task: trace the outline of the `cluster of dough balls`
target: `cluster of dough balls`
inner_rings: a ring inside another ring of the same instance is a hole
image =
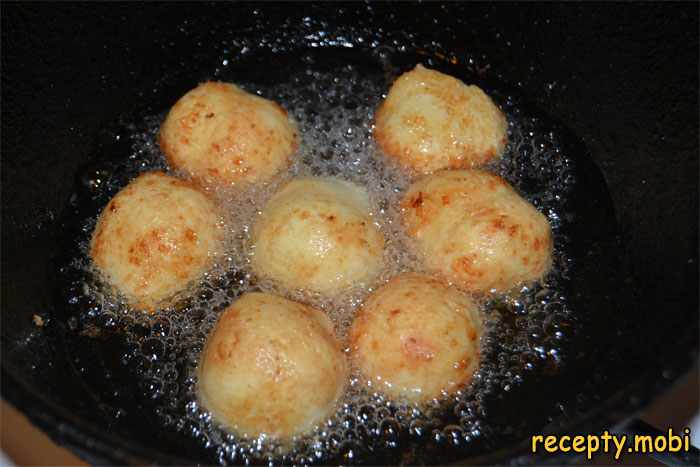
[[[92,238],[90,254],[94,263],[109,283],[124,295],[134,306],[152,309],[183,289],[209,267],[220,246],[221,238],[217,210],[209,199],[187,183],[160,173],[141,175],[113,198],[102,213]],[[289,164],[290,158],[298,146],[299,137],[294,123],[282,107],[273,102],[245,92],[233,84],[207,81],[185,94],[172,108],[162,125],[159,136],[161,148],[172,167],[186,173],[200,185],[230,186],[241,182],[250,183],[268,180]]]
[[[478,292],[506,291],[521,283],[539,279],[549,270],[552,260],[552,233],[547,218],[521,197],[508,183],[498,176],[478,170],[448,170],[426,176],[410,186],[401,202],[404,223],[408,234],[414,241],[416,249],[428,270],[469,291]]]
[[[172,107],[160,130],[160,146],[172,167],[183,171],[204,185],[229,186],[243,182],[248,183],[260,182],[269,179],[289,164],[290,158],[298,147],[299,139],[296,126],[283,107],[274,102],[246,92],[233,84],[220,82],[205,82],[187,93]]]
[[[293,180],[276,193],[267,204],[253,228],[252,239],[254,254],[252,260],[253,269],[259,276],[272,279],[288,289],[303,289],[332,296],[360,283],[368,283],[377,276],[383,265],[384,237],[372,220],[368,194],[364,189],[350,182],[332,178],[312,177]]]
[[[350,344],[355,363],[367,379],[381,392],[391,397],[412,402],[425,402],[456,391],[469,382],[479,363],[479,338],[481,334],[481,321],[477,305],[467,295],[424,274],[406,273],[395,277],[370,296],[363,304],[353,324],[350,335]]]
[[[254,437],[262,433],[281,439],[286,439],[307,432],[330,416],[344,388],[348,370],[344,354],[334,335],[332,323],[323,312],[305,305],[272,295],[261,293],[246,293],[224,311],[207,339],[198,370],[198,395],[216,420],[237,433]]]
[[[376,390],[394,398],[420,404],[455,392],[469,382],[479,363],[479,338],[483,328],[477,304],[461,290],[476,292],[505,291],[522,282],[540,278],[551,267],[552,232],[546,218],[497,176],[476,170],[440,171],[446,168],[469,168],[482,165],[502,154],[508,133],[505,116],[481,89],[420,65],[398,78],[376,114],[375,137],[384,154],[415,173],[430,174],[411,185],[401,203],[404,226],[427,270],[436,275],[401,273],[370,295],[362,306],[350,330],[350,350],[355,365]],[[225,310],[207,339],[198,369],[198,397],[219,423],[244,436],[267,435],[286,440],[305,433],[330,416],[343,392],[349,369],[329,318],[320,310],[266,293],[246,293]],[[207,270],[223,245],[217,207],[190,183],[157,172],[140,175],[113,198],[101,214],[91,242],[90,256],[107,281],[137,306],[152,309],[185,288]],[[361,186],[335,178],[308,177],[291,180],[270,199],[253,228],[251,239],[253,272],[290,290],[301,289],[333,297],[355,285],[371,285],[382,269],[385,238],[372,218],[369,196]],[[184,95],[172,108],[160,130],[160,145],[172,167],[188,174],[197,184],[224,186],[267,181],[287,166],[298,145],[297,127],[281,106],[226,83],[206,82]]]
[[[401,75],[393,84],[387,96],[376,113],[374,134],[377,142],[384,154],[412,171],[425,174],[446,168],[468,168],[480,166],[501,155],[507,140],[507,122],[503,114],[490,98],[479,87],[472,85],[468,86],[454,77],[426,68],[419,64],[412,70]]]
[[[186,182],[159,172],[152,172],[140,175],[119,192],[105,207],[99,218],[91,240],[90,253],[93,261],[108,283],[119,291],[135,306],[151,310],[201,276],[209,267],[221,247],[222,235],[218,210],[208,197]]]

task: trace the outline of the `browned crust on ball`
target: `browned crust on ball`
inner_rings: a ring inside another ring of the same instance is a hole
[[[419,174],[427,174],[444,168],[459,169],[479,167],[502,155],[507,139],[507,123],[505,117],[492,101],[477,86],[468,86],[453,77],[419,66],[404,74],[395,81],[386,98],[380,105],[375,115],[374,137],[379,147],[385,155],[406,169]]]

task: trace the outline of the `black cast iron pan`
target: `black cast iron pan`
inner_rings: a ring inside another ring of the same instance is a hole
[[[146,105],[163,111],[174,98],[246,47],[257,53],[286,56],[321,47],[335,57],[376,56],[377,49],[400,60],[418,55],[462,67],[469,76],[513,90],[557,127],[576,157],[580,178],[574,202],[579,224],[573,231],[579,265],[570,288],[576,301],[595,317],[587,337],[590,349],[564,374],[561,387],[569,387],[538,416],[546,431],[597,431],[623,423],[691,365],[697,365],[698,334],[697,277],[697,55],[697,9],[681,5],[477,5],[465,4],[330,5],[244,4],[218,5],[42,5],[4,4],[2,15],[2,155],[3,234],[2,241],[2,394],[60,442],[68,445],[92,462],[135,463],[147,462],[178,463],[212,462],[206,453],[119,410],[93,394],[63,350],[65,326],[56,307],[55,290],[61,279],[56,264],[66,238],[66,205],[100,148],[101,135],[120,117]],[[522,463],[547,461],[527,453],[527,439],[512,432],[505,442],[443,461]],[[37,328],[31,318],[36,314],[48,320],[46,328]],[[504,406],[503,413],[517,413],[518,406]],[[401,458],[390,455],[379,460],[393,463]]]

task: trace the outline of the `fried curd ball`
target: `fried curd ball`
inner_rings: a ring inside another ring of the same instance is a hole
[[[218,210],[210,199],[188,183],[160,172],[152,172],[139,175],[110,200],[100,215],[91,239],[90,255],[94,264],[109,284],[123,294],[132,305],[152,311],[162,302],[185,288],[207,270],[220,250],[223,237]]]
[[[302,289],[333,296],[357,284],[369,282],[377,276],[383,265],[384,237],[372,220],[368,194],[363,188],[342,179],[325,178],[302,178],[291,181],[272,197],[254,226],[252,238],[254,249],[252,260],[253,269],[259,276],[269,278],[289,289]]]
[[[344,389],[348,369],[344,353],[334,334],[332,323],[324,313],[308,306],[273,295],[262,293],[246,293],[225,310],[207,339],[198,370],[198,394],[201,402],[212,414],[215,419],[230,430],[244,436],[256,437],[263,433],[276,438],[285,439],[308,432],[331,415]]]
[[[551,228],[546,217],[520,196],[508,183],[498,176],[477,170],[448,171],[429,175],[411,185],[401,201],[404,225],[409,236],[414,239],[414,245],[426,268],[458,286],[473,292],[505,292],[522,283],[540,279],[551,268],[553,243]]]
[[[445,168],[470,168],[483,165],[502,154],[507,140],[507,123],[504,115],[489,97],[478,86],[465,84],[454,77],[426,68],[419,64],[411,71],[405,73],[396,80],[376,113],[374,134],[377,142],[384,154],[406,168],[418,173],[426,174]]]
[[[230,186],[242,182],[252,183],[267,180],[289,165],[291,157],[298,147],[299,138],[296,126],[283,107],[274,102],[246,92],[233,84],[218,82],[205,82],[186,94],[173,106],[161,127],[159,138],[160,146],[172,167],[185,171],[202,184],[217,186]]]
[[[479,338],[481,334],[481,321],[477,305],[465,294],[427,275],[412,273],[404,273],[394,278],[371,295],[362,306],[353,324],[350,334],[351,349],[354,361],[365,378],[373,382],[379,391],[395,399],[420,403],[452,393],[468,384],[479,363]]]

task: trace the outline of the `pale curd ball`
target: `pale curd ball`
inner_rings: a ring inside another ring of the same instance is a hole
[[[411,185],[404,196],[401,205],[406,231],[414,240],[414,245],[426,268],[452,283],[472,292],[507,291],[520,284],[541,279],[549,270],[552,263],[552,233],[547,218],[515,191],[508,183],[498,176],[477,170],[448,171],[429,175]]]
[[[266,293],[246,293],[225,310],[207,339],[198,370],[198,395],[205,408],[211,412],[214,419],[230,430],[242,436],[255,437],[263,433],[276,438],[285,439],[311,431],[313,427],[322,423],[333,413],[338,399],[343,392],[348,369],[344,353],[334,335],[332,323],[323,312],[305,305]]]
[[[364,377],[372,382],[372,387],[394,399],[420,403],[452,393],[468,384],[479,363],[480,338],[482,326],[478,308],[469,296],[426,275],[413,273],[404,273],[394,278],[371,295],[362,306],[354,322],[350,333],[352,357]]]
[[[240,182],[253,183],[267,180],[289,165],[291,157],[298,147],[299,139],[296,126],[283,107],[274,102],[246,92],[233,84],[220,82],[205,82],[186,94],[173,106],[161,127],[159,138],[160,146],[172,167],[182,170],[204,185],[231,186]]]
[[[209,198],[188,183],[160,172],[152,172],[139,175],[110,200],[100,215],[91,239],[90,254],[92,260],[108,283],[124,295],[131,304],[151,311],[165,300],[184,289],[207,270],[220,250],[223,237],[218,210]]]
[[[454,77],[426,68],[419,64],[412,70],[401,75],[393,84],[387,96],[376,113],[374,135],[379,146],[385,155],[412,171],[425,174],[446,168],[470,168],[483,165],[502,154],[507,140],[507,120],[488,95],[475,85],[467,85]]]
[[[273,280],[288,289],[302,289],[332,296],[359,284],[367,284],[377,276],[383,265],[384,236],[373,222],[368,194],[362,187],[340,179],[319,177],[294,179],[275,194],[264,208],[261,216],[254,225],[252,236],[253,249],[252,268],[259,276]]]

